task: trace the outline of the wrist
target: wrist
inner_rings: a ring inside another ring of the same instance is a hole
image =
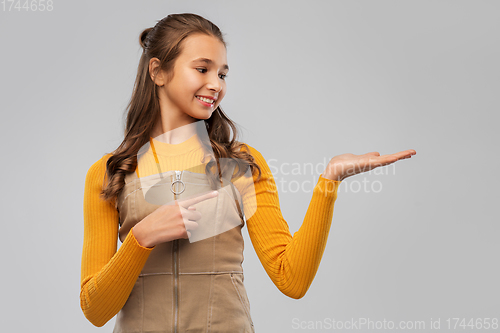
[[[147,238],[145,234],[142,229],[142,226],[139,221],[131,230],[131,233],[132,231],[134,237],[140,246],[148,248],[152,248],[154,246],[148,242]]]
[[[342,181],[343,179],[342,177],[338,176],[339,175],[332,173],[327,172],[329,171],[324,171],[321,176],[326,179],[338,181]]]

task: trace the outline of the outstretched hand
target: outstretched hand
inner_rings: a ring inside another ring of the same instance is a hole
[[[411,158],[411,156],[416,154],[416,150],[410,149],[393,154],[383,155],[382,156],[377,152],[372,152],[361,155],[356,155],[348,153],[333,157],[330,161],[322,175],[323,178],[340,181],[350,176],[360,173],[369,171],[377,167],[387,165],[403,159]]]

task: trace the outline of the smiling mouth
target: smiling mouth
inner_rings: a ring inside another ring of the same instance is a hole
[[[213,99],[208,98],[199,96],[196,96],[196,98],[198,98],[200,100],[210,104],[214,104],[215,100]]]
[[[213,107],[214,105],[215,100],[210,99],[202,97],[196,96],[200,103],[204,105],[204,106]]]

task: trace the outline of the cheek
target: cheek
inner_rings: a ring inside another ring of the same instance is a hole
[[[186,77],[186,78],[184,81],[182,86],[183,90],[193,94],[199,90],[199,85],[196,80],[192,78]]]
[[[197,78],[197,76],[193,73],[189,71],[185,71],[183,74],[182,78],[183,78],[181,83],[180,85],[183,90],[196,90],[198,89],[199,81]]]
[[[219,101],[221,101],[224,97],[226,93],[226,87],[224,86],[221,90],[219,94]]]

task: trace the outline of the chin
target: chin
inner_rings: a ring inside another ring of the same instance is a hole
[[[195,119],[200,120],[204,119],[202,120],[206,120],[208,119],[212,116],[213,112],[211,112],[209,113],[193,115],[191,116]]]

